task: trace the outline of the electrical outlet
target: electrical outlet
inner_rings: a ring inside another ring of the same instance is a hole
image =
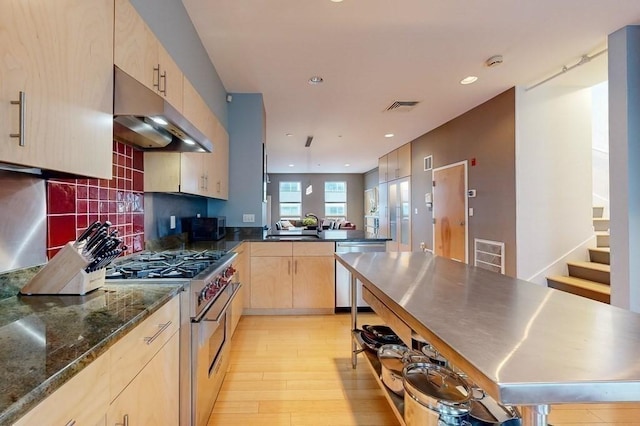
[[[175,229],[176,227],[176,219],[174,215],[171,215],[170,218],[170,229]]]
[[[246,223],[251,223],[255,222],[255,215],[253,214],[243,214],[243,222]]]

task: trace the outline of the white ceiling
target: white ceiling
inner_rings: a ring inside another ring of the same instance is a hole
[[[341,3],[324,0],[182,0],[227,91],[231,93],[263,93],[266,113],[268,173],[362,173],[377,167],[377,158],[391,150],[410,141],[513,86],[530,86],[559,71],[578,62],[582,55],[595,53],[606,47],[607,35],[626,25],[640,24],[640,0],[345,0]],[[394,100],[421,102],[411,112],[384,112]],[[497,54],[503,55],[505,61],[497,67],[484,66],[486,59]],[[465,87],[458,82],[467,75],[476,75],[479,80]],[[323,76],[324,84],[312,86],[306,81],[313,75]],[[311,148],[304,148],[307,136],[314,136]],[[395,138],[384,138],[385,133],[395,133]]]

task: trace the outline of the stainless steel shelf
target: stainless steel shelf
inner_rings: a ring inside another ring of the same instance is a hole
[[[363,355],[366,364],[373,374],[385,397],[389,403],[394,414],[402,426],[405,426],[404,415],[404,399],[388,389],[381,379],[381,365],[376,353],[366,349],[363,341],[358,330],[354,330],[352,333],[352,338],[359,348],[357,352]]]

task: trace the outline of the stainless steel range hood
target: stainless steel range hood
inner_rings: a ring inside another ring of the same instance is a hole
[[[115,66],[114,97],[114,139],[127,144],[133,145],[142,150],[192,152],[213,152],[213,143],[160,95]]]

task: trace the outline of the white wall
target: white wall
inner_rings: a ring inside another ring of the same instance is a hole
[[[566,274],[567,254],[575,252],[575,256],[586,259],[587,253],[583,246],[593,238],[592,215],[592,161],[591,92],[589,88],[569,87],[548,83],[528,91],[519,87],[516,92],[516,164],[517,222],[516,226],[517,252],[517,276],[546,286],[545,276],[552,274]]]
[[[593,181],[592,185],[593,197],[593,206],[604,206],[604,217],[610,217],[609,208],[609,133],[608,90],[608,82],[606,81],[597,85],[592,88],[592,114],[593,150],[592,154],[593,170]]]
[[[611,304],[640,313],[640,224],[640,131],[640,45],[640,26],[629,26],[615,32],[609,36],[609,90],[610,162],[611,252]]]

